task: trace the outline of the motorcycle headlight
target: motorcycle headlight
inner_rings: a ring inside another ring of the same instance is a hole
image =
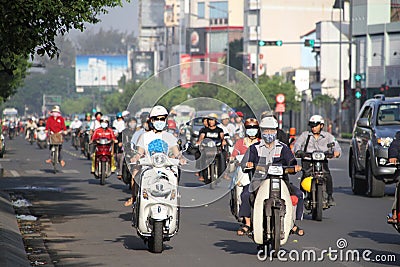
[[[165,154],[161,153],[157,153],[153,155],[152,156],[151,158],[153,166],[157,167],[161,167],[164,166],[167,161],[167,156]]]
[[[325,154],[322,152],[313,152],[312,155],[312,159],[314,160],[321,161],[319,160],[324,160],[325,158]]]
[[[394,139],[390,137],[386,137],[382,138],[383,137],[377,139],[377,143],[384,147],[384,148],[389,147],[393,140]]]
[[[215,147],[215,142],[213,141],[208,141],[207,143],[207,147]]]

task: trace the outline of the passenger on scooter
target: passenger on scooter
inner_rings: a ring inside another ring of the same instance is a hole
[[[265,164],[280,164],[283,166],[294,166],[296,172],[301,171],[301,166],[297,165],[296,159],[288,146],[276,139],[278,124],[276,120],[272,117],[266,117],[260,121],[260,128],[262,140],[250,146],[247,150],[242,160],[241,164],[243,172],[250,172],[254,173],[256,167],[260,161],[265,161]],[[245,224],[237,232],[238,235],[249,234],[251,226],[250,224],[251,208],[250,197],[253,191],[256,195],[260,180],[256,180],[252,179],[250,184],[244,187],[241,197],[242,202],[239,213],[239,217],[245,217]],[[285,181],[292,195],[296,195],[298,199],[296,214],[296,219],[301,221],[303,212],[303,194],[300,189],[289,183],[289,179],[286,174]],[[290,232],[301,236],[305,233],[296,224]]]
[[[395,133],[395,138],[388,148],[388,154],[389,162],[393,164],[399,164],[400,160],[400,131],[399,131]],[[390,217],[390,214],[387,219],[387,222],[391,224],[396,224],[399,218],[397,218],[397,212],[396,208],[397,204],[397,195],[398,193],[396,189],[395,192],[394,202],[391,209],[392,213]]]
[[[149,116],[152,130],[143,133],[139,138],[136,144],[136,154],[131,160],[132,163],[136,163],[140,158],[150,154],[152,148],[157,150],[161,149],[169,156],[175,158],[179,158],[183,164],[185,161],[181,156],[179,149],[178,142],[177,138],[172,134],[167,131],[167,122],[168,112],[165,107],[158,105],[153,107],[151,111]],[[133,189],[134,195],[124,203],[125,206],[129,206],[133,204],[136,198],[136,190]],[[133,181],[140,170],[140,166],[137,166],[132,172]]]
[[[197,142],[196,143],[197,146],[199,146],[205,138],[212,139],[215,143],[220,142],[222,149],[226,144],[226,142],[224,138],[224,134],[223,130],[219,127],[217,127],[217,121],[218,117],[217,114],[213,113],[211,115],[210,113],[206,119],[207,121],[207,125],[200,134],[200,131],[199,133],[199,137]],[[220,165],[218,169],[221,172],[217,175],[219,175],[223,173],[226,167],[226,157],[224,151],[220,154]],[[204,168],[200,173],[199,181],[204,181],[207,174],[207,168]],[[205,164],[201,164],[203,168]]]
[[[50,117],[47,119],[46,124],[46,132],[48,133],[49,137],[50,135],[60,133],[67,134],[67,130],[64,119],[61,115],[60,109],[59,106],[54,106],[52,110],[51,109]],[[59,161],[61,166],[63,167],[65,166],[65,162],[62,158],[62,152],[61,154],[62,146],[63,145],[59,145],[58,161]],[[50,158],[46,160],[46,163],[51,163],[51,158]],[[50,151],[52,146],[50,144]]]
[[[322,151],[328,151],[327,144],[334,143],[333,151],[335,159],[341,155],[341,148],[339,144],[333,135],[323,130],[324,124],[325,123],[323,117],[319,115],[313,115],[309,120],[308,124],[312,131],[306,131],[301,134],[297,139],[293,149],[295,154],[299,151],[312,152],[317,150]],[[328,159],[323,164],[323,169],[327,172],[326,177],[326,188],[328,196],[328,206],[335,206],[336,204],[333,197],[333,183],[331,174],[328,165]],[[304,171],[310,169],[310,162],[302,159],[302,165]],[[311,175],[308,173],[304,173],[302,179]]]
[[[116,144],[117,140],[111,127],[109,127],[109,118],[106,116],[102,116],[100,122],[100,128],[97,128],[94,132],[91,138],[91,143],[95,143],[97,139],[105,139],[112,140]],[[115,151],[112,151],[111,156],[111,172],[115,172],[116,168],[115,159],[113,155]],[[91,173],[95,173],[95,157],[93,154],[92,157]]]
[[[91,134],[92,135],[95,130],[99,128],[101,128],[101,121],[100,121],[103,115],[101,112],[96,112],[95,115],[95,120],[91,122],[90,126],[90,130]]]

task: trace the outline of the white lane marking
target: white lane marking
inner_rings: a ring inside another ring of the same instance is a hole
[[[39,170],[26,170],[25,173],[30,174],[43,174],[46,172]]]
[[[71,174],[78,174],[81,173],[77,170],[71,169],[72,170],[65,169],[67,170],[61,170],[62,173]]]
[[[6,158],[8,159],[2,158],[0,158],[0,162],[9,162],[12,160],[10,159]]]
[[[20,174],[15,170],[10,170],[11,175],[15,177],[20,177]]]

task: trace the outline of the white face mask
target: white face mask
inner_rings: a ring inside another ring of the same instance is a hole
[[[166,124],[166,121],[154,121],[153,124],[154,128],[159,131],[161,131],[165,128]]]
[[[104,122],[101,122],[101,127],[103,128],[107,128],[108,127],[108,123]]]
[[[246,134],[249,136],[256,136],[258,132],[258,129],[252,128],[248,129],[246,129]]]

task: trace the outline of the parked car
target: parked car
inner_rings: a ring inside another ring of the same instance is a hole
[[[396,132],[400,130],[400,97],[386,97],[383,95],[377,95],[372,99],[367,100],[362,107],[356,120],[352,134],[352,138],[349,153],[349,174],[351,181],[353,194],[366,194],[371,197],[382,197],[384,194],[385,184],[395,183],[398,173],[395,166],[388,164],[388,148],[393,140]]]

